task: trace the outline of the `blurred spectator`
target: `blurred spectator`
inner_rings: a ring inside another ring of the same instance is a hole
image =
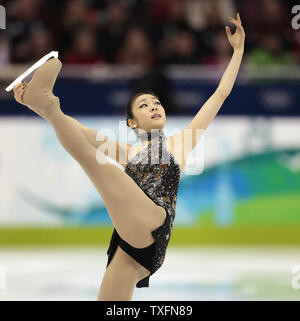
[[[241,6],[241,14],[244,26],[246,26],[246,33],[247,37],[246,44],[247,45],[246,49],[249,50],[256,48],[259,44],[259,39],[262,34],[267,33],[276,33],[282,40],[282,44],[286,50],[291,47],[292,35],[292,31],[290,23],[291,17],[290,13],[292,9],[288,7],[286,0],[243,0]]]
[[[31,55],[30,34],[35,30],[42,27],[46,28],[46,24],[43,20],[42,7],[42,0],[29,0],[25,1],[19,0],[8,2],[7,7],[7,32],[14,50],[11,50],[11,57],[13,62],[26,62],[31,61]]]
[[[293,50],[292,53],[296,63],[299,64],[300,64],[300,34],[299,30],[294,30],[292,36],[293,36],[292,47]]]
[[[220,40],[222,43],[222,37],[220,38],[219,32],[225,33],[225,29],[224,24],[222,20],[219,8],[214,1],[208,6],[206,8],[205,15],[205,19],[207,22],[206,26],[199,33],[199,45],[201,49],[201,57],[206,57],[210,55],[215,55],[216,60],[220,59],[216,57],[222,54],[223,49],[219,47],[221,47]],[[203,63],[208,62],[207,58],[202,60]],[[229,23],[226,24],[229,25]]]
[[[193,0],[189,1],[186,1],[186,12],[189,23],[195,30],[201,30],[207,27],[211,22],[211,17],[215,10],[218,17],[219,22],[223,25],[228,22],[228,17],[232,16],[236,13],[236,9],[234,5],[233,0]]]
[[[100,30],[100,35],[99,33],[100,41],[100,51],[103,52],[106,57],[107,61],[111,62],[111,63],[115,62],[116,55],[121,45],[124,40],[125,35],[129,25],[129,18],[128,13],[125,7],[120,2],[116,1],[109,1],[106,10],[106,22],[104,26]]]
[[[205,56],[202,58],[201,63],[205,64],[214,65],[226,64],[228,63],[233,52],[233,50],[229,42],[226,34],[225,29],[224,30],[220,30],[216,33],[215,40],[213,44],[213,53]]]
[[[93,16],[93,11],[88,5],[89,1],[79,0],[69,0],[64,2],[65,3],[60,20],[60,28],[59,32],[60,36],[59,43],[61,50],[64,51],[68,50],[72,44],[73,40],[73,35],[82,29],[89,27],[93,27],[94,20],[90,18]]]
[[[263,61],[285,63],[291,61],[293,55],[299,63],[300,44],[299,33],[291,28],[291,7],[294,1],[280,0],[108,0],[104,1],[94,0],[4,0],[0,2],[6,7],[8,28],[4,32],[8,39],[2,56],[9,57],[11,62],[24,63],[34,61],[50,50],[58,50],[66,62],[79,63],[95,63],[104,61],[108,63],[136,63],[146,66],[173,63],[187,64],[191,63],[216,64],[226,60],[232,52],[224,38],[225,25],[229,25],[234,33],[235,28],[228,20],[229,15],[235,17],[236,11],[240,12],[246,34],[245,51],[251,61],[262,63]],[[278,39],[272,38],[269,33],[274,33]],[[266,45],[262,39],[266,33]],[[3,62],[8,58],[1,58]]]
[[[53,44],[52,39],[50,34],[47,30],[43,29],[35,29],[31,34],[29,38],[30,52],[30,58],[33,62],[39,59],[43,56],[50,52],[53,48]]]
[[[167,11],[165,19],[161,22],[162,27],[164,31],[164,35],[167,36],[171,36],[178,33],[182,29],[186,30],[190,30],[189,21],[188,23],[186,12],[185,4],[186,0],[166,0],[167,2]]]
[[[174,31],[180,29],[189,29],[189,25],[186,14],[185,5],[186,0],[168,0],[168,10],[167,14],[166,19],[163,23],[164,27],[167,28],[174,29]]]
[[[274,33],[266,33],[261,36],[260,41],[260,47],[252,50],[247,56],[247,61],[248,63],[260,65],[260,64],[269,65],[276,65],[291,64],[295,63],[293,56],[283,50],[283,41],[281,37]]]
[[[97,43],[96,34],[90,29],[85,28],[77,31],[77,32],[74,36],[73,44],[70,50],[64,55],[63,60],[65,63],[76,64],[86,64],[105,63],[105,57],[96,51]]]
[[[150,4],[149,10],[150,12],[151,20],[156,23],[161,24],[163,24],[166,20],[168,16],[168,10],[170,5],[170,1],[168,0],[167,1],[161,0],[153,0]]]
[[[31,54],[30,41],[29,43],[27,36],[26,38],[20,39],[15,45],[13,50],[12,51],[12,61],[18,63],[23,63],[31,61]]]
[[[4,65],[9,63],[10,59],[10,55],[9,44],[7,37],[3,36],[5,35],[0,33],[0,65]]]
[[[290,29],[290,18],[288,10],[283,1],[277,0],[261,0],[259,7],[257,12],[258,20],[257,28],[258,32],[274,32],[283,35]]]
[[[151,30],[149,31],[149,35],[152,40],[159,47],[164,46],[164,43],[171,39],[171,40],[178,35],[181,30],[191,30],[186,15],[185,4],[186,0],[155,0],[149,4],[149,9],[151,20]]]
[[[20,21],[26,22],[38,20],[41,18],[41,11],[42,1],[40,0],[15,0],[8,2],[7,7],[7,8],[10,14],[13,19],[17,19]]]
[[[132,27],[127,33],[121,48],[116,57],[116,62],[122,64],[137,64],[142,65],[146,67],[153,65],[154,61],[153,50],[149,40],[146,35],[144,31],[138,27]]]
[[[197,41],[193,33],[189,31],[185,30],[181,30],[171,41],[166,41],[161,48],[161,62],[164,64],[190,64],[197,63],[199,59],[197,55]]]

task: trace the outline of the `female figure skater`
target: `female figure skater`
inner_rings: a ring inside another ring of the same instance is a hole
[[[216,90],[199,111],[186,128],[167,139],[162,131],[166,120],[165,111],[158,98],[153,92],[147,91],[139,93],[132,97],[127,106],[127,125],[131,127],[142,141],[142,147],[114,141],[103,135],[100,142],[98,131],[87,128],[74,119],[64,114],[60,108],[59,99],[51,93],[55,82],[62,65],[58,59],[50,59],[35,71],[32,79],[28,84],[20,83],[14,87],[15,99],[41,116],[51,124],[61,144],[77,161],[91,180],[102,198],[114,225],[114,229],[108,250],[108,261],[98,296],[98,300],[131,300],[135,287],[148,287],[150,276],[162,266],[174,222],[177,191],[180,175],[188,155],[197,144],[196,130],[204,131],[216,115],[226,98],[230,94],[238,72],[243,55],[245,35],[239,14],[236,19],[228,18],[236,27],[236,31],[233,35],[226,25],[227,37],[234,50],[233,55]],[[106,156],[112,157],[124,167],[125,171],[106,161]],[[108,148],[105,152],[99,152],[99,148],[104,142]],[[107,155],[109,148],[115,148],[116,152],[115,156]],[[152,156],[153,150],[159,158],[154,165]],[[184,136],[185,129],[192,133],[187,140]],[[169,159],[168,164],[162,161],[162,154]],[[181,148],[174,145],[180,138]],[[156,129],[153,135],[152,129]]]

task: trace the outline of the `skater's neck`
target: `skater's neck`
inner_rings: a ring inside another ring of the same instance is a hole
[[[136,131],[137,138],[138,137],[141,141],[141,142],[146,144],[156,138],[164,136],[163,130],[161,129],[151,129],[151,131],[147,132],[143,130]]]

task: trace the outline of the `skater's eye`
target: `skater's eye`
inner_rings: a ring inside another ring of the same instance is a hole
[[[147,106],[147,104],[144,104],[140,105],[140,108],[144,106]],[[158,101],[154,103],[157,104],[161,105],[162,104]]]

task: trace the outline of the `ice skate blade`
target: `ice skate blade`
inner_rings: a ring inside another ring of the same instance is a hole
[[[39,60],[33,65],[29,68],[15,80],[5,89],[7,92],[11,91],[16,84],[19,83],[31,73],[43,64],[49,59],[53,57],[56,58],[58,58],[58,51],[52,51],[43,57]]]

